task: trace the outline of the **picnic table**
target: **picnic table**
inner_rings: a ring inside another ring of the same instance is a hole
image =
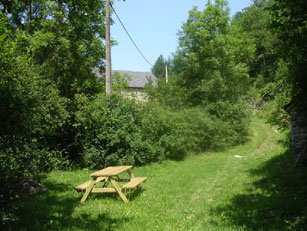
[[[127,190],[134,189],[147,179],[146,177],[134,177],[131,171],[132,166],[115,166],[113,167],[108,167],[102,170],[95,172],[91,174],[91,180],[83,183],[74,188],[78,191],[85,191],[85,192],[81,200],[82,203],[86,200],[90,193],[118,193],[122,200],[126,203],[129,201],[123,192]],[[127,171],[129,178],[120,178],[118,175]],[[93,187],[100,182],[102,182],[102,187]],[[119,184],[119,182],[127,182],[123,185]],[[111,182],[112,187],[107,187]]]

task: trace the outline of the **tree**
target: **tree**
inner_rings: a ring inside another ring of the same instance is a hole
[[[22,40],[24,52],[29,52],[35,63],[44,70],[43,75],[54,82],[58,87],[62,95],[70,99],[72,99],[76,93],[81,93],[92,94],[100,91],[97,78],[92,72],[92,69],[96,67],[103,67],[104,49],[103,43],[104,35],[104,19],[103,14],[104,4],[101,0],[85,1],[65,0],[61,1],[49,0],[33,0],[29,1],[1,1],[0,7],[7,16],[12,27],[24,32],[24,36]]]
[[[183,83],[187,89],[190,101],[197,105],[203,105],[220,101],[231,101],[236,102],[242,95],[246,94],[248,87],[248,70],[243,57],[248,57],[252,55],[254,51],[253,44],[248,41],[244,36],[244,32],[239,28],[230,26],[229,9],[227,6],[227,1],[216,0],[214,4],[209,1],[204,11],[199,11],[195,7],[190,13],[187,22],[183,24],[182,29],[179,33],[179,49],[175,55],[174,60],[174,71],[183,78]]]
[[[265,9],[268,5],[268,0],[255,0],[253,4],[242,11],[237,13],[232,21],[232,23],[242,28],[246,34],[254,43],[256,48],[254,56],[251,63],[249,63],[250,69],[250,76],[257,81],[258,87],[262,87],[273,79],[276,65],[277,60],[278,62],[278,57],[276,48],[277,38],[274,33],[270,29],[270,24],[271,18],[270,13]]]
[[[179,48],[174,56],[173,63],[174,74],[178,76],[180,81],[177,81],[180,87],[186,89],[185,101],[192,107],[199,107],[211,116],[221,122],[226,130],[230,133],[233,138],[232,143],[239,143],[244,141],[248,132],[249,114],[245,100],[248,96],[249,84],[248,65],[251,61],[249,57],[253,57],[255,48],[253,41],[249,39],[246,33],[238,26],[230,24],[229,9],[227,5],[227,1],[217,0],[213,3],[209,2],[204,10],[200,11],[196,8],[190,11],[188,20],[183,25],[179,35]]]
[[[171,69],[171,61],[170,59],[166,60],[161,54],[156,61],[154,65],[151,70],[154,75],[158,78],[165,78],[166,74],[166,66],[168,66],[168,71],[170,75]]]
[[[307,38],[307,6],[305,1],[301,0],[296,1],[282,0],[275,0],[269,9],[272,15],[272,28],[276,33],[280,41],[278,48],[281,55],[288,64],[288,71],[286,78],[291,85],[291,91],[292,117],[291,121],[293,125],[293,128],[297,127],[298,129],[291,129],[292,137],[292,151],[296,166],[307,163],[307,141],[306,137],[307,125],[306,119],[307,111],[307,76],[306,72],[307,58],[307,46],[306,42]]]
[[[16,185],[24,176],[50,170],[56,167],[63,160],[62,155],[63,150],[58,149],[59,143],[56,139],[58,133],[69,118],[67,110],[67,100],[63,97],[61,97],[56,85],[50,80],[45,78],[41,75],[42,69],[34,64],[33,60],[28,53],[22,53],[23,48],[20,43],[24,35],[22,31],[14,31],[8,22],[8,18],[0,12],[0,119],[0,183],[7,186],[0,190],[0,225],[2,228],[3,223],[8,223],[13,216],[11,213],[15,212],[15,204],[18,199],[16,196]]]
[[[76,133],[73,126],[74,122],[76,106],[75,94],[82,94],[91,96],[103,91],[104,86],[100,79],[93,73],[93,69],[98,67],[104,69],[104,39],[105,35],[104,22],[104,2],[100,0],[87,1],[85,0],[31,0],[29,1],[0,1],[0,10],[5,14],[8,19],[8,27],[12,28],[12,33],[19,34],[16,42],[19,48],[19,53],[30,57],[33,65],[39,70],[39,75],[50,82],[57,90],[60,96],[65,98],[67,102],[65,109],[69,114],[70,119],[65,122],[57,132],[50,143],[57,143],[58,148],[67,151],[74,160],[80,149],[78,144],[74,142]]]
[[[307,80],[306,76],[307,54],[307,42],[306,44],[307,36],[307,8],[306,1],[302,0],[295,1],[285,0],[275,0],[269,9],[273,17],[272,20],[272,27],[277,34],[280,41],[279,46],[279,51],[284,59],[289,62],[289,79],[292,83],[293,93],[293,102],[297,102],[299,112],[300,111],[307,111],[306,101],[307,103]]]
[[[271,30],[270,26],[272,18],[271,13],[267,10],[273,1],[263,0],[254,0],[253,4],[242,11],[237,13],[232,21],[232,24],[241,27],[250,40],[254,43],[255,48],[255,52],[248,63],[250,77],[251,77],[254,89],[253,100],[255,104],[260,105],[266,109],[263,111],[269,111],[267,118],[271,124],[277,125],[281,128],[285,128],[289,126],[289,117],[283,108],[287,104],[289,103],[291,91],[290,92],[289,82],[286,77],[288,74],[288,62],[284,60],[277,48],[279,42],[278,35]]]

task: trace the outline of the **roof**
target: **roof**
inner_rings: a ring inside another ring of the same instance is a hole
[[[133,88],[144,88],[145,86],[145,84],[149,83],[149,80],[152,80],[153,85],[156,86],[157,86],[157,77],[152,74],[154,73],[148,72],[137,72],[133,71],[117,70],[113,70],[111,74],[118,73],[121,75],[127,75],[130,77],[127,79],[128,87]],[[98,68],[94,68],[96,69],[93,69],[93,73],[99,78],[103,78],[105,75],[104,73],[100,72]]]
[[[157,85],[157,77],[155,76],[150,72],[141,72],[127,71],[119,70],[115,70],[111,72],[114,73],[118,73],[121,75],[128,75],[129,77],[127,81],[130,88],[144,88],[147,83],[151,80],[154,86]]]

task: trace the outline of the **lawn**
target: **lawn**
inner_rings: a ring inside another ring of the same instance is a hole
[[[79,203],[82,194],[75,191],[73,187],[89,179],[89,174],[95,171],[86,169],[81,170],[52,172],[40,178],[40,182],[47,188],[48,192],[42,195],[25,197],[19,225],[16,230],[118,230],[177,230],[239,231],[244,230],[282,231],[287,230],[307,230],[306,219],[307,209],[306,188],[307,184],[306,175],[306,170],[294,168],[290,162],[288,145],[284,142],[286,134],[282,134],[271,128],[256,118],[251,125],[252,133],[248,143],[223,152],[215,153],[204,153],[200,155],[191,155],[183,161],[166,161],[132,169],[135,176],[147,176],[147,180],[140,189],[128,194],[129,203],[125,204],[117,195],[91,194],[85,203]],[[235,158],[238,154],[243,158]]]

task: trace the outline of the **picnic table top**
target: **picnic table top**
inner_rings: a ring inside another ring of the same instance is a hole
[[[132,168],[134,166],[118,166],[114,167],[108,167],[102,170],[95,172],[91,174],[91,177],[97,177],[110,176],[114,176],[119,174]]]

